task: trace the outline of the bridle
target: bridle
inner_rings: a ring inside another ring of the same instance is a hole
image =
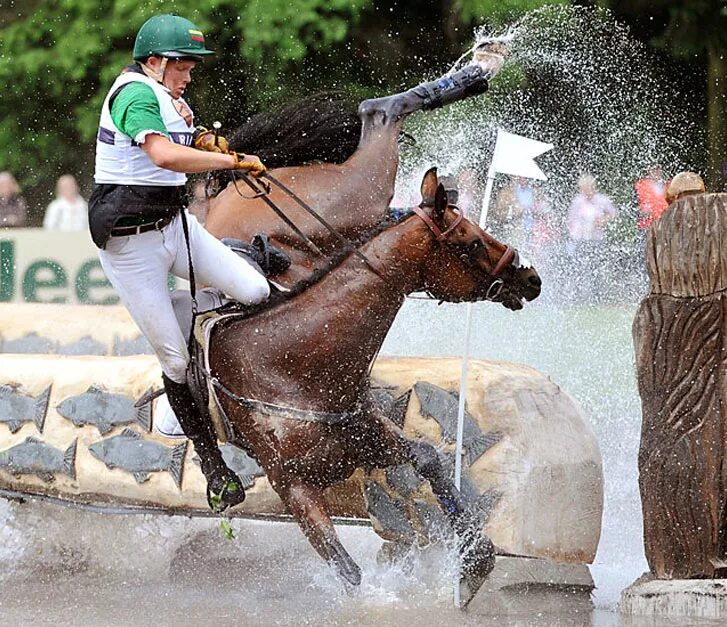
[[[399,291],[399,287],[393,284],[384,271],[355,246],[349,239],[344,236],[324,218],[293,191],[268,172],[262,175],[265,180],[256,179],[244,173],[232,171],[232,179],[237,193],[245,199],[260,198],[297,234],[312,251],[320,256],[325,256],[303,231],[269,198],[271,183],[279,189],[316,220],[337,240],[343,245],[344,250],[358,257],[368,269],[378,276],[383,282]],[[447,208],[453,209],[456,214],[455,220],[445,231],[441,230],[423,208],[434,206],[433,202],[423,201],[419,205],[411,208],[412,213],[418,216],[428,227],[438,242],[449,246],[448,238],[465,217],[455,204],[448,204]],[[517,258],[517,251],[508,245],[497,263],[493,264],[486,245],[485,252],[493,269],[487,276],[492,279],[485,296],[485,300],[493,300],[500,294],[505,284],[499,275]],[[255,195],[248,197],[241,193],[237,187],[236,175],[244,181]],[[483,233],[486,243],[491,244],[497,242],[486,233]],[[468,262],[466,255],[463,261]]]
[[[504,281],[499,276],[505,269],[515,261],[518,255],[516,249],[506,244],[506,249],[498,261],[493,264],[487,246],[483,248],[493,269],[486,275],[492,280],[485,295],[486,300],[493,300],[499,296],[504,286]],[[448,204],[447,208],[455,210],[456,218],[443,232],[422,207],[430,207],[434,204],[423,201],[420,205],[412,208],[413,213],[417,215],[427,226],[434,236],[437,242],[448,245],[447,240],[464,218],[463,214],[455,204]],[[473,265],[468,255],[460,255],[461,260],[471,266]],[[491,244],[496,241],[483,231],[485,242]]]

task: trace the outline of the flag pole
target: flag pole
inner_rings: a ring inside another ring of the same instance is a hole
[[[455,452],[455,470],[454,481],[456,488],[460,491],[461,485],[463,447],[463,432],[466,394],[468,383],[468,369],[472,321],[473,303],[469,302],[467,306],[461,368],[457,423],[456,445]],[[486,223],[495,174],[494,163],[494,158],[488,170],[486,187],[479,220],[479,226],[484,230]],[[459,568],[455,574],[454,590],[454,607],[459,610],[461,606],[460,589],[460,575]]]
[[[467,312],[466,316],[462,363],[460,382],[455,457],[455,475],[454,480],[456,488],[460,490],[461,482],[463,443],[463,432],[465,405],[468,374],[469,351],[473,303],[467,303]],[[488,170],[486,187],[479,220],[479,227],[484,230],[486,225],[490,199],[496,172],[492,163]]]
[[[546,177],[533,158],[552,149],[553,145],[517,135],[498,129],[492,160],[488,170],[486,186],[479,221],[479,227],[485,231],[494,180],[497,172],[510,175],[546,181]],[[454,482],[457,489],[461,487],[463,452],[463,433],[466,395],[468,384],[468,370],[472,321],[473,303],[468,303],[465,327],[460,383],[457,422],[457,431],[455,453],[455,473]],[[454,605],[458,610],[461,606],[459,579],[460,575],[459,570],[455,575],[454,590]]]

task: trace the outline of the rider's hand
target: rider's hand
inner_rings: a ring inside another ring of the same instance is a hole
[[[266,172],[266,167],[256,155],[250,155],[233,152],[229,152],[235,159],[234,169],[239,170],[243,170],[257,177]]]
[[[200,126],[196,130],[194,141],[194,147],[200,150],[219,153],[229,153],[229,146],[228,142],[224,137],[220,136],[215,137],[215,132]]]

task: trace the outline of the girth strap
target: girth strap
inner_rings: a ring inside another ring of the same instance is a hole
[[[306,410],[264,402],[239,396],[233,392],[216,377],[208,371],[204,372],[214,388],[220,391],[240,406],[249,408],[267,415],[308,422],[316,422],[331,425],[347,424],[354,420],[360,412],[360,407],[356,407],[353,411],[335,413]]]

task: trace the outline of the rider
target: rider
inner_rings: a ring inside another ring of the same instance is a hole
[[[201,416],[185,379],[189,357],[185,338],[175,318],[167,285],[168,272],[187,279],[190,272],[184,226],[186,219],[194,273],[200,282],[218,288],[241,303],[256,304],[269,297],[269,285],[263,276],[208,232],[184,210],[186,173],[237,168],[257,176],[266,171],[258,156],[227,152],[227,142],[203,128],[194,129],[192,111],[182,97],[197,63],[214,52],[206,49],[203,33],[189,20],[173,15],[158,15],[148,20],[138,32],[133,51],[134,63],[125,69],[110,88],[102,107],[96,147],[95,184],[89,204],[90,229],[105,273],[160,360],[167,397],[186,435],[192,440],[208,484],[208,499],[213,509],[224,509],[242,502],[245,496],[241,481],[224,463],[212,425]]]

